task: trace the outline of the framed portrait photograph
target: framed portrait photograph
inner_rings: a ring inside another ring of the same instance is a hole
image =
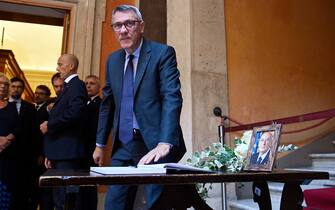
[[[281,130],[281,124],[274,124],[269,126],[255,127],[253,130],[253,132],[249,146],[246,159],[246,165],[244,169],[246,171],[272,171],[277,152],[278,144],[280,136]]]

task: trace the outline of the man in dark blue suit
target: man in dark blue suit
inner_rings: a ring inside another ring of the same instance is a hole
[[[179,72],[177,66],[175,51],[172,47],[143,39],[144,23],[141,14],[137,8],[129,5],[121,5],[114,9],[112,15],[112,27],[122,48],[109,56],[106,69],[106,84],[103,90],[104,97],[100,108],[96,147],[93,156],[96,163],[102,165],[104,150],[110,131],[112,131],[112,166],[127,166],[131,165],[170,162],[178,162],[186,151],[180,124],[180,116],[182,105],[182,98],[180,90]],[[132,209],[137,186],[115,186],[110,186],[106,196],[105,209],[121,210]],[[155,204],[163,190],[163,186],[157,185],[146,185],[147,208],[154,208]]]
[[[71,54],[64,54],[58,59],[57,70],[60,74],[62,79],[64,79],[64,88],[61,94],[57,98],[52,109],[51,109],[48,121],[43,122],[40,126],[42,133],[45,134],[44,145],[44,152],[46,157],[45,162],[45,166],[48,168],[63,169],[78,169],[83,168],[84,148],[84,143],[81,138],[82,120],[87,101],[87,94],[84,82],[79,79],[77,73],[78,64],[79,64],[77,57]],[[76,197],[75,202],[75,209],[80,209],[79,188],[68,188],[60,187],[54,189],[53,193],[56,210],[64,208],[65,192],[71,192],[73,197]]]

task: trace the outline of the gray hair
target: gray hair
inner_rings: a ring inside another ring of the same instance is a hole
[[[95,80],[98,84],[100,87],[101,83],[99,77],[95,75],[91,74],[91,75],[86,76],[85,79],[90,79],[90,78]]]
[[[114,16],[116,12],[126,12],[130,11],[134,12],[138,19],[138,20],[143,21],[143,19],[141,13],[137,7],[130,5],[120,5],[116,7],[112,12],[112,16]]]

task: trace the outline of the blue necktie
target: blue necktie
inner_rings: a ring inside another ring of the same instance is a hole
[[[134,88],[134,78],[133,76],[134,72],[133,67],[133,63],[132,61],[134,57],[134,55],[129,55],[129,59],[123,79],[122,95],[120,111],[119,135],[119,139],[122,143],[126,144],[127,143],[133,139],[133,116]]]

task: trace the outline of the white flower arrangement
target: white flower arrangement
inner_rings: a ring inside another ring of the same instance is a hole
[[[296,150],[298,149],[298,146],[291,144],[290,144],[286,146],[284,145],[280,145],[278,148],[278,152],[284,152]]]
[[[226,172],[240,172],[243,168],[245,163],[244,160],[245,159],[252,134],[252,131],[246,131],[241,138],[235,138],[235,148],[231,148],[227,145],[223,145],[220,143],[214,143],[210,146],[199,152],[195,152],[192,157],[187,160],[187,163],[195,167],[197,167],[211,170],[216,171],[220,170]],[[212,189],[212,185],[207,183],[200,183],[196,185],[199,194],[203,199],[208,198],[208,192]]]
[[[235,137],[234,141],[236,147],[232,148],[226,145],[222,145],[221,143],[214,143],[210,146],[199,152],[195,152],[187,161],[188,164],[197,167],[211,170],[215,171],[232,172],[241,172],[246,162],[245,161],[253,133],[253,130],[249,130],[244,132],[241,138]],[[196,185],[199,194],[203,199],[208,198],[208,193],[212,188],[212,183],[200,183]],[[278,147],[278,151],[281,152],[289,151],[298,149],[298,147],[292,144],[286,145],[288,146],[282,145]]]
[[[237,155],[244,159],[247,155],[248,150],[249,146],[253,131],[251,130],[249,130],[244,132],[241,138],[239,138],[235,137],[234,141],[236,146],[234,150],[236,154]]]

